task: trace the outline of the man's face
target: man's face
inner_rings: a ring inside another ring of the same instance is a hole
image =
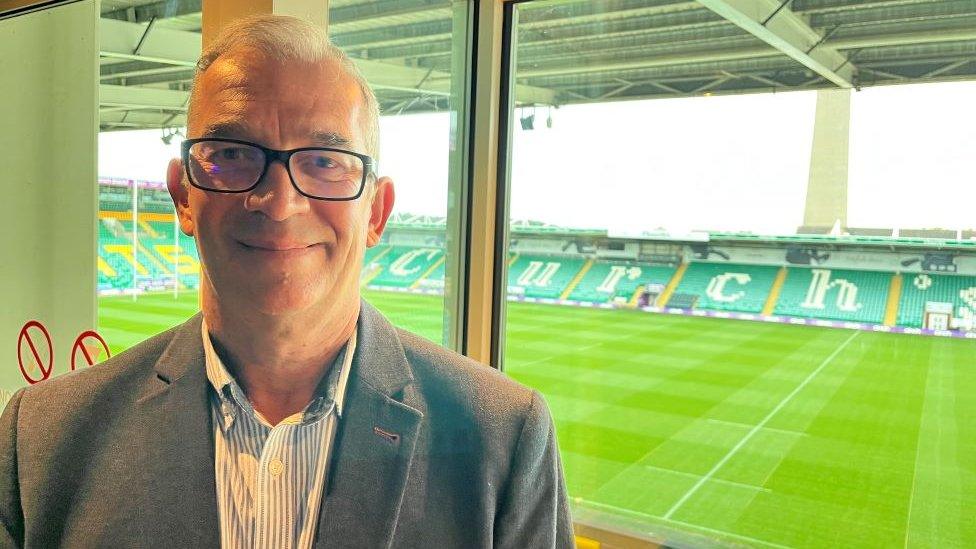
[[[218,302],[277,316],[313,308],[320,310],[357,300],[359,277],[365,246],[376,244],[393,204],[392,182],[385,178],[369,183],[361,198],[351,201],[324,201],[304,197],[294,188],[283,163],[273,162],[256,188],[246,193],[220,194],[174,184],[174,179],[184,177],[171,165],[169,187],[179,208],[182,231],[196,237],[204,275],[204,287]],[[362,94],[357,83],[334,63],[305,64],[300,62],[274,63],[251,51],[219,58],[200,78],[188,127],[189,137],[217,137],[242,139],[277,150],[311,146],[331,146],[364,153]]]

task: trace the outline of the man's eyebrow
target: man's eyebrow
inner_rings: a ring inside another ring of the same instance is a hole
[[[231,120],[212,123],[207,125],[202,133],[202,137],[234,137],[241,138],[250,134],[249,133],[247,125],[241,121],[235,121]]]
[[[311,134],[311,142],[318,146],[329,147],[345,146],[349,145],[350,140],[334,132],[322,131],[313,131]]]
[[[248,125],[242,121],[238,120],[228,120],[208,124],[204,129],[201,137],[210,138],[222,137],[229,138],[244,138],[251,135]],[[310,133],[310,145],[314,146],[329,147],[339,147],[350,145],[350,140],[334,132],[317,130]]]

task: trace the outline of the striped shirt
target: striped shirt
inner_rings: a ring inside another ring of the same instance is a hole
[[[327,374],[325,381],[310,404],[303,411],[286,418],[273,427],[252,406],[239,385],[229,373],[215,351],[204,321],[202,329],[207,376],[213,388],[210,400],[214,429],[216,490],[222,548],[291,549],[309,549],[314,539],[336,424],[342,413],[342,407],[357,335],[355,331]]]

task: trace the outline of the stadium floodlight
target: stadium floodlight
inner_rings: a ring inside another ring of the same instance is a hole
[[[519,119],[522,130],[533,130],[536,112],[536,107],[534,104],[522,107]]]

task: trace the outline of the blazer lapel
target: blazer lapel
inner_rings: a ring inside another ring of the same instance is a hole
[[[141,418],[146,427],[145,435],[147,498],[149,505],[144,509],[153,509],[151,531],[147,533],[154,546],[179,547],[219,547],[219,523],[215,484],[213,435],[201,332],[201,315],[197,314],[177,329],[171,342],[155,365],[156,378],[139,400]]]
[[[402,402],[405,387],[412,382],[412,375],[395,329],[371,306],[363,301],[359,324],[359,343],[353,361],[345,408],[340,420],[325,493],[320,512],[316,546],[320,548],[339,545],[346,547],[388,547],[392,541],[423,416],[420,403],[412,403],[415,407]]]

